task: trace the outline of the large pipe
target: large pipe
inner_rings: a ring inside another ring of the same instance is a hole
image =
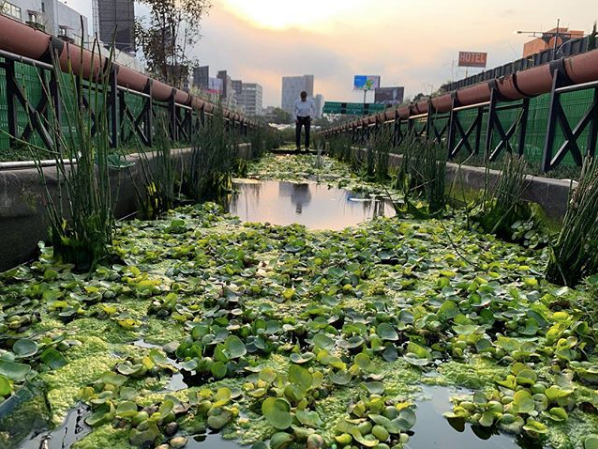
[[[386,111],[385,115],[387,122],[396,118],[403,120],[416,115],[427,114],[430,101],[436,112],[448,112],[454,107],[470,106],[490,101],[492,87],[495,87],[503,100],[513,101],[545,94],[551,92],[553,84],[554,74],[557,70],[569,84],[573,85],[596,81],[598,81],[598,49],[589,52],[554,61],[543,65],[516,72],[507,76],[487,81],[460,89],[452,93],[448,93],[399,108],[394,112]],[[358,127],[370,122],[366,117],[351,122],[349,126]],[[325,133],[334,133],[340,131],[340,127],[335,127]]]
[[[107,63],[107,59],[96,52],[92,52],[77,45],[65,42],[59,39],[6,16],[0,15],[0,49],[5,51],[36,60],[51,62],[53,55],[58,55],[58,62],[62,71],[68,72],[72,70],[76,75],[81,75],[85,80],[98,79]],[[144,92],[148,87],[151,79],[151,95],[154,100],[161,101],[168,101],[174,96],[175,103],[185,106],[189,106],[196,110],[211,112],[215,109],[214,105],[148,76],[117,63],[112,63],[116,69],[116,81],[118,86],[139,92]],[[242,116],[225,111],[225,116],[240,123]],[[250,126],[254,126],[253,122],[246,121]]]

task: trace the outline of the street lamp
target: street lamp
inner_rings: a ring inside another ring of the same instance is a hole
[[[514,34],[527,34],[531,37],[548,37],[553,36],[554,38],[553,53],[552,58],[556,59],[557,52],[559,35],[560,36],[571,38],[573,34],[569,32],[560,32],[560,19],[557,19],[557,26],[555,32],[531,31],[523,31],[519,30],[514,32]]]

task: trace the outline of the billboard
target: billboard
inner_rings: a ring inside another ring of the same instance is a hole
[[[386,109],[386,105],[381,105],[365,103],[357,103],[335,102],[330,102],[326,101],[322,112],[328,114],[336,114],[359,115],[367,115],[372,113],[381,112]]]
[[[213,94],[222,94],[223,90],[223,80],[218,78],[209,77],[208,93]]]
[[[96,14],[94,25],[94,31],[99,33],[101,41],[108,44],[113,42],[116,48],[127,53],[134,53],[136,48],[135,43],[135,23],[134,0],[94,0],[94,11]],[[95,28],[98,25],[99,29]]]
[[[356,75],[354,78],[354,90],[367,91],[374,90],[380,87],[380,76]]]
[[[389,87],[379,88],[375,89],[375,97],[374,104],[397,105],[403,102],[404,94],[404,87]]]
[[[459,54],[459,67],[470,67],[485,68],[487,64],[487,53],[481,52],[468,52],[461,51]]]

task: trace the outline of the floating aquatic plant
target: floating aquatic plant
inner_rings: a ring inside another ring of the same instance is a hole
[[[405,447],[418,419],[417,398],[421,382],[467,386],[475,391],[455,401],[450,419],[473,422],[484,428],[536,438],[554,446],[583,448],[594,441],[579,431],[594,419],[592,407],[598,407],[595,349],[596,332],[591,305],[578,306],[585,292],[551,285],[540,278],[547,255],[468,230],[465,215],[457,213],[443,221],[382,219],[338,232],[312,232],[299,225],[280,227],[257,223],[240,223],[212,203],[168,210],[159,220],[120,222],[113,246],[122,264],[99,266],[86,277],[74,273],[71,265],[59,264],[45,247],[38,262],[13,269],[0,277],[0,362],[31,364],[24,381],[0,380],[0,389],[12,397],[24,389],[31,373],[46,390],[44,397],[56,414],[55,423],[80,399],[92,410],[84,417],[93,430],[73,447],[85,449],[109,444],[130,447],[182,446],[192,437],[216,431],[257,448],[324,447]],[[359,182],[346,167],[324,158],[322,167],[313,167],[311,155],[294,158],[266,158],[251,165],[248,171],[268,175],[287,173],[299,180],[307,172],[337,174],[336,183]],[[468,257],[464,261],[447,242],[447,235]],[[0,418],[0,439],[9,433]]]

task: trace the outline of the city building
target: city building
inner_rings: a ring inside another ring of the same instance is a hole
[[[262,86],[256,83],[243,83],[242,88],[242,92],[238,99],[238,105],[244,110],[245,114],[252,116],[261,115],[263,111],[263,90]]]
[[[282,78],[282,109],[292,114],[293,112],[294,102],[299,98],[302,91],[307,91],[308,97],[313,98],[314,90],[314,75],[304,75],[302,76],[290,76]]]
[[[202,66],[198,67],[193,67],[193,81],[192,83],[195,88],[203,90],[207,90],[209,87],[209,66]]]
[[[238,100],[241,95],[242,95],[243,88],[243,84],[242,80],[232,80],[232,87],[235,92]]]
[[[57,0],[12,0],[8,1],[0,1],[0,13],[20,21],[40,30],[56,36],[66,41],[79,44],[83,41],[85,46],[89,47],[88,19],[75,10]]]
[[[314,97],[314,101],[316,108],[316,117],[314,118],[322,118],[323,114],[324,104],[325,103],[324,96],[320,94],[318,94]]]
[[[94,30],[99,35],[99,39],[106,44],[110,44],[114,43],[115,48],[130,54],[135,54],[136,50],[134,31],[135,25],[134,0],[93,0]]]
[[[568,28],[560,27],[558,28],[554,28],[545,32],[539,37],[532,40],[524,44],[523,57],[526,58],[537,53],[539,53],[544,50],[555,48],[555,39],[557,48],[564,43],[572,39],[584,38],[584,31],[576,30],[569,30]]]
[[[222,70],[217,72],[217,78],[222,80],[223,87],[222,90],[222,105],[229,108],[233,108],[237,106],[237,99],[235,91],[232,84],[232,78],[228,75],[226,70]]]

